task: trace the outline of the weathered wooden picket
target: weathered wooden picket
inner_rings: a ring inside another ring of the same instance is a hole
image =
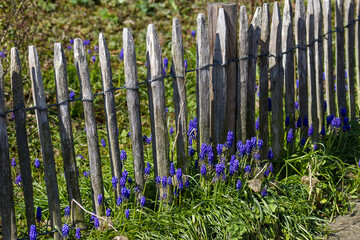
[[[308,118],[314,129],[315,139],[325,124],[325,113],[341,115],[342,109],[346,109],[352,119],[356,116],[357,106],[360,102],[360,0],[356,0],[356,12],[354,0],[335,0],[336,28],[332,31],[331,16],[331,0],[307,0],[307,10],[303,0],[296,0],[294,14],[291,1],[285,0],[282,18],[278,3],[273,4],[271,24],[268,3],[257,8],[249,26],[246,6],[241,6],[238,13],[236,3],[213,3],[208,5],[208,27],[204,15],[200,13],[197,18],[197,58],[196,69],[186,70],[184,66],[184,51],[180,21],[174,17],[172,31],[172,75],[163,76],[163,63],[161,47],[154,24],[148,26],[146,39],[147,81],[138,82],[134,40],[131,31],[125,27],[123,31],[124,63],[126,84],[119,89],[113,86],[109,51],[103,33],[99,34],[99,51],[105,110],[112,176],[120,179],[122,172],[117,125],[114,91],[125,89],[127,93],[127,104],[131,130],[135,183],[141,189],[145,188],[144,157],[141,124],[139,87],[147,84],[152,137],[153,161],[156,176],[168,176],[170,167],[170,151],[168,131],[166,120],[164,79],[171,76],[173,83],[176,129],[177,167],[188,173],[188,161],[186,72],[196,71],[197,87],[197,141],[198,151],[203,143],[215,145],[226,142],[227,131],[232,131],[237,141],[256,136],[264,140],[264,149],[261,154],[265,159],[268,148],[272,147],[276,159],[282,156],[284,137],[284,118],[290,118],[286,130],[296,128],[297,117],[301,120]],[[57,104],[47,105],[36,47],[30,45],[28,55],[34,107],[25,109],[20,57],[16,48],[11,49],[10,77],[13,94],[13,110],[5,110],[3,69],[0,63],[0,185],[2,189],[0,193],[2,228],[2,239],[13,239],[17,237],[7,130],[7,114],[13,112],[15,121],[18,153],[22,178],[28,228],[35,222],[29,148],[25,125],[26,121],[25,110],[35,110],[43,160],[51,224],[60,229],[62,224],[53,150],[48,119],[48,107],[57,107],[64,169],[73,224],[79,227],[84,227],[84,213],[78,205],[73,204],[73,200],[81,205],[69,103],[77,100],[70,100],[68,90],[67,67],[61,43],[54,43],[54,62]],[[85,49],[81,39],[74,39],[74,58],[80,84],[85,119],[92,188],[94,213],[104,216],[105,206],[97,199],[104,194],[97,129],[90,78]],[[336,75],[333,68],[333,34],[336,34],[335,49]],[[256,100],[255,84],[259,84],[259,99]],[[170,191],[170,185],[167,190],[160,188],[160,195]],[[54,237],[59,240],[62,236],[55,231]],[[307,135],[307,128],[302,128],[302,136]],[[119,184],[115,196],[121,196]],[[296,113],[296,100],[300,110]],[[347,98],[346,84],[350,92]],[[258,114],[258,128],[255,123]],[[347,79],[344,75],[347,68]],[[257,80],[257,65],[259,70]],[[230,151],[235,152],[235,147]]]

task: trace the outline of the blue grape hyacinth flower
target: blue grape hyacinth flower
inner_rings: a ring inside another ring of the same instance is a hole
[[[80,228],[77,228],[76,231],[76,236],[75,234],[76,239],[81,239],[81,232]]]
[[[261,193],[262,197],[264,197],[268,195],[267,188],[267,186],[265,186],[262,191]]]
[[[38,222],[40,222],[42,218],[42,211],[41,207],[37,207],[36,216],[37,223]]]
[[[106,211],[106,217],[110,217],[111,213],[111,209],[107,208]]]
[[[287,141],[290,145],[291,144],[294,137],[293,132],[293,131],[294,130],[290,129],[287,136]]]
[[[206,166],[207,165],[203,164],[200,170],[202,176],[205,176],[207,172]]]
[[[196,31],[194,30],[191,31],[191,36],[194,37],[196,36]]]
[[[239,178],[236,184],[236,188],[238,192],[239,191],[242,185],[242,183],[240,179]]]
[[[64,214],[66,217],[70,216],[70,210],[71,210],[69,206],[66,206],[64,210]]]
[[[62,228],[62,233],[64,238],[65,236],[65,238],[69,236],[70,227],[69,229],[69,227],[65,222]]]
[[[101,139],[101,143],[103,147],[106,147],[106,143],[105,139]]]
[[[16,166],[16,162],[15,158],[12,158],[11,163],[11,165],[14,169]]]
[[[119,59],[120,61],[124,61],[124,49],[122,48],[119,54]]]
[[[30,228],[29,235],[29,239],[32,240],[36,240],[37,238],[37,232],[36,227],[35,225],[31,225]]]
[[[101,194],[99,194],[97,198],[98,200],[98,204],[101,205],[103,201],[103,195]]]
[[[128,209],[125,210],[125,215],[126,219],[128,219],[130,215],[130,210]]]
[[[146,202],[146,200],[144,196],[142,196],[140,200],[140,204],[142,208],[143,208]]]
[[[268,153],[268,159],[271,160],[274,158],[274,154],[271,147],[270,146]]]

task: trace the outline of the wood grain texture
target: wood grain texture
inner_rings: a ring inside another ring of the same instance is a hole
[[[27,224],[29,230],[31,225],[35,224],[35,214],[33,196],[33,192],[32,177],[30,169],[31,169],[30,155],[28,143],[28,139],[26,129],[26,117],[25,113],[24,108],[20,108],[14,112],[14,116],[16,135],[17,150],[19,161],[20,171],[22,178],[23,190],[24,194],[25,206],[25,212]],[[24,106],[24,99],[23,84],[21,64],[20,57],[17,48],[13,47],[11,50],[10,77],[12,87],[13,99],[13,107],[14,109],[20,106]]]
[[[187,124],[187,111],[186,88],[186,84],[184,62],[184,51],[181,28],[180,20],[178,18],[174,18],[172,28],[172,61],[173,85],[174,101],[175,113],[176,137],[177,155],[177,168],[181,168],[185,174],[189,173],[188,172],[188,147]]]
[[[210,50],[210,62],[213,63],[217,30],[217,23],[219,11],[220,8],[223,8],[225,13],[227,32],[227,43],[226,41],[227,48],[226,50],[228,59],[233,59],[237,57],[237,10],[236,3],[208,3],[208,35]],[[224,143],[228,131],[236,132],[235,126],[237,126],[236,121],[236,106],[235,104],[237,96],[236,95],[236,91],[237,81],[236,83],[237,72],[236,61],[229,61],[225,67],[226,68],[227,86],[227,102],[226,111],[225,134],[225,139],[219,143]],[[210,101],[211,129],[211,136],[214,137],[213,112],[213,103],[214,95],[212,83],[214,81],[212,76],[213,72],[211,67],[210,70]],[[218,142],[213,142],[216,144]],[[233,148],[231,151],[235,150]]]
[[[85,227],[84,222],[84,216],[81,208],[76,205],[72,205],[72,199],[74,199],[81,204],[81,198],[78,177],[78,172],[76,162],[72,127],[69,102],[67,101],[69,98],[68,88],[67,67],[65,57],[61,43],[55,43],[54,48],[54,67],[57,99],[57,103],[63,103],[58,108],[59,129],[64,170],[67,188],[69,206],[73,206],[71,219],[75,221],[72,223],[79,227]]]
[[[306,11],[305,6],[303,0],[297,0],[295,6],[295,16],[294,20],[295,32],[295,41],[296,45],[300,47],[296,51],[297,67],[297,75],[299,80],[298,93],[300,113],[300,118],[303,120],[305,116],[308,117],[308,98],[307,65],[307,58],[306,43],[307,45],[306,38],[307,40],[306,31],[307,33],[306,24]],[[303,127],[301,130],[301,136],[307,136],[308,132],[307,133],[307,128]]]
[[[227,58],[227,37],[228,35],[225,17],[225,12],[223,8],[220,8],[219,11],[217,23],[217,28],[215,44],[214,55],[213,60],[215,64],[221,64],[213,67],[212,80],[213,80],[214,104],[213,112],[214,114],[213,121],[214,119],[214,135],[213,139],[215,146],[220,143],[224,143],[224,137],[226,140],[227,120],[227,114],[226,116],[227,108],[227,70],[222,64],[226,64]]]
[[[357,76],[356,81],[356,85],[357,92],[356,90],[357,96],[357,103],[359,107],[360,105],[360,23],[358,20],[355,25],[355,46],[356,64],[356,76]],[[360,0],[356,0],[356,19],[359,19],[360,17]]]
[[[35,46],[29,46],[29,67],[32,85],[32,92],[34,103],[38,108],[35,112],[37,121],[38,131],[40,138],[41,150],[43,158],[45,179],[48,201],[51,222],[52,226],[61,229],[62,226],[61,217],[58,184],[57,182],[55,165],[53,149],[51,137],[51,133],[48,119],[48,115],[46,101],[38,56]],[[61,237],[59,233],[55,231],[54,236],[55,239],[60,239]]]
[[[315,76],[316,81],[317,111],[319,126],[318,131],[314,130],[315,133],[320,132],[323,126],[325,128],[325,123],[324,100],[324,93],[323,70],[323,42],[318,40],[315,44],[315,71],[316,69]],[[321,0],[313,0],[314,12],[314,39],[322,39],[323,33],[323,15],[321,3]],[[314,136],[316,137],[316,133]]]
[[[89,160],[90,165],[91,183],[92,190],[94,211],[98,215],[103,216],[105,212],[105,208],[104,203],[99,204],[98,197],[101,193],[104,196],[103,182],[101,164],[97,130],[97,126],[94,107],[92,100],[93,96],[91,89],[89,70],[85,50],[83,45],[83,41],[78,37],[74,42],[74,52],[75,66],[77,70],[79,80],[81,88],[85,121],[87,139]]]
[[[100,62],[102,83],[104,95],[104,104],[106,116],[107,130],[110,156],[110,160],[112,169],[112,176],[120,180],[122,173],[122,163],[120,158],[119,137],[118,125],[117,121],[115,103],[115,99],[113,87],[112,74],[111,67],[110,54],[104,36],[101,32],[99,35],[99,58]],[[120,190],[120,186],[118,183],[116,191],[116,198],[121,194]]]
[[[315,46],[313,42],[315,38],[314,27],[314,11],[313,0],[309,0],[307,5],[306,28],[306,32],[307,44],[309,44],[307,54],[307,58],[308,66],[307,64],[308,78],[308,105],[309,123],[313,125],[314,131],[314,137],[316,138],[319,131],[319,121],[317,113],[317,103],[316,80],[315,57]]]
[[[152,144],[156,144],[156,148],[157,176],[168,176],[170,171],[169,150],[169,136],[166,119],[165,92],[164,81],[162,77],[158,80],[150,83],[152,95],[153,108],[154,124],[155,131],[152,136],[155,136],[155,142]],[[163,72],[162,53],[158,37],[155,28],[154,24],[149,24],[147,31],[146,43],[147,49],[147,63],[150,68],[150,78],[162,76]],[[167,195],[169,201],[171,199],[172,193],[169,185],[167,189]],[[162,196],[164,192],[164,188],[160,188],[160,196]]]
[[[282,152],[284,135],[283,129],[284,125],[283,100],[283,93],[284,89],[283,74],[282,60],[280,56],[282,51],[281,46],[281,34],[282,24],[280,11],[279,6],[276,1],[273,6],[273,12],[271,25],[270,38],[269,49],[270,47],[270,53],[278,57],[270,57],[269,61],[270,77],[270,81],[271,83],[270,88],[271,92],[272,112],[271,126],[272,138],[272,147],[274,154],[274,158],[276,159],[280,157]]]
[[[356,101],[355,70],[355,24],[353,24],[355,12],[355,7],[354,0],[345,0],[345,25],[349,25],[345,30],[345,40],[346,58],[347,80],[348,91],[349,97],[348,96],[349,104],[349,115],[352,120],[356,117]]]
[[[261,31],[261,7],[257,7],[248,31],[249,39],[249,56],[253,56],[248,60],[249,77],[248,75],[248,88],[247,107],[248,111],[247,112],[247,134],[250,138],[256,136],[255,123],[255,100],[256,74],[256,70],[257,58],[255,58],[257,55],[259,46]]]
[[[269,51],[270,29],[270,15],[268,3],[264,3],[262,7],[261,27],[260,46],[260,54],[264,54],[264,56],[261,56],[259,62],[259,70],[260,74],[259,85],[259,138],[264,141],[264,145],[262,150],[260,154],[262,156],[266,156],[268,149],[269,145],[267,139],[269,139],[269,123],[268,119],[269,111],[268,112],[269,82],[268,72],[269,64],[269,59],[267,55],[266,55]]]
[[[329,115],[337,113],[336,109],[334,83],[334,75],[333,58],[332,33],[329,33],[325,39],[324,37],[324,63],[325,83],[325,87],[327,107],[327,114]],[[332,11],[331,4],[331,0],[323,0],[323,12],[324,30],[324,34],[332,30],[332,16],[331,18]]]
[[[343,19],[344,13],[343,0],[336,0],[335,7],[335,17],[336,27],[338,31],[336,33],[336,84],[337,96],[338,112],[338,116],[341,116],[341,110],[344,109],[348,110],[346,96],[346,91],[345,68],[345,58],[344,54],[345,50],[344,46],[345,44],[344,36]]]
[[[4,76],[3,67],[0,61],[0,184],[1,188],[0,195],[0,208],[2,224],[2,239],[9,239],[13,240],[17,239],[17,232],[15,214],[14,200],[13,193],[13,185],[12,181],[9,151],[8,137],[7,130],[7,124],[5,114],[5,104],[4,81]]]
[[[238,61],[238,68],[239,72],[238,72],[237,95],[237,120],[236,127],[237,125],[236,139],[244,141],[248,138],[247,131],[247,126],[246,117],[248,113],[247,105],[248,91],[248,59]],[[239,16],[239,38],[238,47],[239,51],[238,55],[240,58],[248,56],[249,50],[248,20],[247,14],[245,6],[241,6]]]
[[[209,77],[210,71],[208,67],[207,68],[199,69],[197,72],[197,110],[198,122],[197,120],[198,128],[198,144],[197,146],[201,146],[203,143],[210,144],[210,108]],[[204,14],[200,13],[197,17],[197,43],[196,47],[197,59],[197,68],[210,64],[210,53],[206,22]],[[198,147],[198,152],[200,148]]]
[[[136,57],[135,46],[132,34],[129,28],[124,28],[123,33],[124,61],[125,83],[127,88],[127,103],[129,119],[131,130],[132,151],[133,155],[133,164],[134,168],[135,184],[141,189],[140,193],[144,188],[145,184],[144,173],[145,166],[144,161],[144,154],[142,138],[141,118],[140,105],[140,100],[139,95],[137,70]]]
[[[293,48],[294,44],[293,33],[293,12],[291,2],[290,0],[285,0],[285,3],[283,11],[282,37],[282,52],[288,52],[283,55],[284,80],[285,88],[285,116],[290,118],[288,129],[295,129],[295,96],[294,73],[294,51],[288,51]]]

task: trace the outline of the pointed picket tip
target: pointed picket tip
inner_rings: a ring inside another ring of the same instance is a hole
[[[62,45],[60,42],[54,44],[54,68],[57,69],[61,67],[61,66],[65,66],[65,58]]]
[[[291,19],[293,15],[292,6],[291,0],[285,0],[285,3],[283,11],[284,14],[283,15],[285,18],[285,13],[290,13]]]
[[[305,19],[306,12],[304,0],[296,0],[295,7],[295,19],[299,19],[300,18]],[[324,2],[326,1],[330,1],[328,0],[324,0]]]
[[[77,37],[74,41],[74,55],[75,61],[79,61],[82,62],[86,61],[86,57],[85,48],[84,48],[82,39],[78,38]]]
[[[222,51],[221,52],[221,59],[222,63],[225,63],[226,62],[227,54],[226,47],[227,49],[227,34],[228,30],[226,25],[225,12],[224,8],[221,8],[220,7],[217,21],[216,34],[215,44],[214,59],[219,57],[220,56],[215,57],[218,54],[216,50],[219,48],[218,50]],[[219,45],[217,45],[217,41],[219,41]]]
[[[279,2],[274,2],[273,8],[272,21],[271,25],[276,27],[279,24],[281,24],[281,16],[280,9],[278,3]]]
[[[269,37],[270,31],[270,13],[268,3],[264,3],[262,7],[261,24],[261,40],[264,42],[266,42]]]
[[[240,8],[239,20],[240,22],[244,22],[248,23],[248,20],[246,8],[243,4]]]
[[[314,11],[313,0],[308,0],[307,5],[307,14],[309,15],[314,14]]]
[[[261,14],[262,10],[261,12],[262,8],[261,7],[257,7],[251,22],[251,25],[258,27],[262,26],[261,25],[261,20],[262,16]]]

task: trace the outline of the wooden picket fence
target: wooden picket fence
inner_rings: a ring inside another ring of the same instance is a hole
[[[241,6],[239,12],[235,3],[212,3],[208,5],[208,25],[203,14],[197,16],[197,69],[186,70],[184,66],[184,52],[180,20],[174,17],[172,29],[172,74],[164,77],[161,46],[153,23],[148,26],[146,39],[147,81],[138,82],[134,40],[129,29],[123,29],[124,66],[126,83],[124,87],[113,88],[110,56],[103,33],[99,35],[99,52],[107,128],[112,174],[120,180],[122,172],[120,155],[114,92],[121,89],[126,89],[134,164],[135,184],[141,189],[145,186],[144,161],[139,98],[139,86],[147,85],[153,144],[154,171],[156,176],[168,176],[170,167],[168,127],[166,121],[164,78],[172,77],[173,83],[176,127],[177,167],[188,173],[188,141],[187,128],[186,73],[196,71],[197,87],[197,145],[199,149],[203,143],[216,145],[225,142],[228,131],[233,131],[236,140],[245,140],[256,135],[264,141],[265,152],[269,147],[269,138],[276,158],[282,157],[284,133],[284,118],[289,116],[290,122],[287,129],[295,129],[296,115],[301,119],[308,117],[316,136],[325,125],[324,98],[327,103],[327,113],[340,115],[340,111],[345,108],[352,119],[356,117],[356,104],[360,104],[360,0],[356,0],[356,14],[354,0],[345,0],[345,10],[343,0],[335,0],[336,29],[332,31],[331,16],[331,0],[307,0],[307,10],[303,0],[296,0],[294,15],[291,0],[285,0],[282,19],[278,3],[273,3],[272,18],[270,22],[269,4],[265,4],[257,9],[249,26],[246,7]],[[7,114],[13,112],[15,121],[17,144],[24,194],[28,227],[35,223],[30,157],[26,129],[26,111],[35,110],[43,160],[48,202],[52,226],[62,228],[59,197],[48,117],[48,107],[57,107],[64,169],[73,225],[83,227],[84,212],[73,200],[81,204],[69,103],[78,100],[83,102],[95,215],[104,216],[105,206],[97,202],[97,197],[104,194],[97,129],[86,53],[81,39],[74,39],[74,56],[82,94],[81,99],[69,99],[66,61],[61,43],[54,44],[54,62],[57,104],[47,105],[44,90],[39,60],[35,46],[30,46],[28,56],[33,98],[35,107],[25,108],[20,57],[16,48],[11,49],[10,79],[13,93],[13,110],[5,110],[3,70],[0,66],[0,170],[2,235],[3,239],[13,239],[17,237],[7,131]],[[335,50],[336,70],[334,75],[333,43],[332,38],[336,35]],[[299,99],[299,114],[296,114],[295,103],[296,95]],[[255,128],[256,111],[259,117],[259,132]],[[259,100],[257,105],[255,85],[258,81]],[[54,238],[60,239],[62,235],[55,231]],[[302,128],[302,134],[307,134],[307,128]],[[117,195],[121,194],[119,185],[116,190]],[[347,81],[349,91],[348,98],[346,92]],[[294,87],[298,77],[298,88]],[[347,80],[344,76],[347,68]],[[271,95],[271,113],[269,99]],[[355,68],[357,76],[355,85]],[[334,88],[336,75],[336,91]]]

